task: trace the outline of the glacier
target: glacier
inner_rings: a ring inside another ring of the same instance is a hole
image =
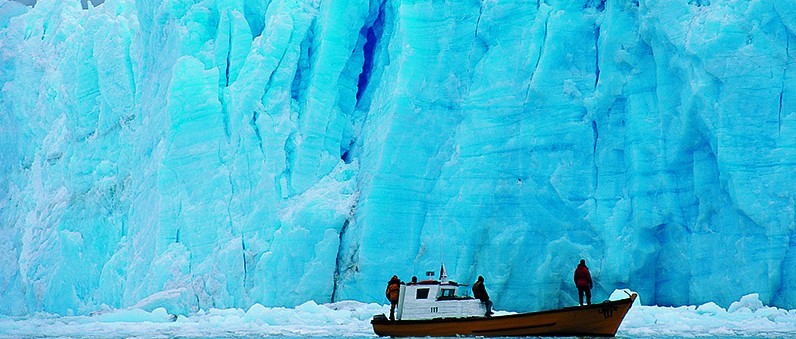
[[[185,315],[213,308],[294,307],[310,300],[320,303],[343,301],[385,302],[382,292],[393,273],[405,280],[445,264],[452,279],[466,284],[482,274],[498,309],[521,311],[574,305],[577,298],[571,275],[579,259],[585,258],[595,279],[594,300],[602,300],[618,287],[635,289],[648,304],[674,306],[715,302],[723,307],[752,292],[766,305],[796,308],[795,172],[796,168],[796,88],[790,44],[796,32],[796,2],[769,0],[621,0],[539,1],[339,0],[110,0],[83,10],[80,1],[41,0],[31,7],[0,0],[0,28],[0,315],[36,314],[86,315],[97,310],[133,307]]]

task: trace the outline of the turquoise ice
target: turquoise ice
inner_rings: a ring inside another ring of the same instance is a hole
[[[796,43],[796,2],[771,0],[505,1],[220,0],[108,1],[83,11],[79,1],[41,0],[31,9],[3,0],[0,4],[0,254],[0,314],[87,314],[99,309],[135,307],[186,314],[202,309],[295,306],[310,300],[320,303],[345,300],[383,303],[385,283],[394,273],[405,280],[445,264],[451,279],[469,284],[482,274],[498,309],[520,311],[576,304],[572,273],[579,259],[585,258],[595,279],[595,300],[604,299],[617,288],[633,288],[647,304],[676,305],[715,303],[723,308],[753,292],[764,305],[796,308],[796,180],[796,103],[792,43]]]

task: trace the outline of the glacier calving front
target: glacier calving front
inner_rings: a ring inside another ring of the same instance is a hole
[[[796,244],[794,199],[796,195],[796,82],[791,44],[796,42],[796,4],[789,1],[633,1],[395,1],[391,0],[147,1],[111,0],[83,11],[77,1],[43,0],[27,11],[4,0],[6,11],[0,20],[0,290],[2,315],[41,312],[85,314],[104,307],[163,307],[180,314],[213,307],[283,306],[351,299],[382,302],[385,283],[395,273],[405,280],[445,263],[454,281],[470,282],[482,274],[498,308],[521,311],[575,304],[572,271],[581,257],[591,266],[598,301],[616,288],[632,287],[648,304],[677,305],[714,301],[724,305],[754,291],[765,304],[796,308]]]

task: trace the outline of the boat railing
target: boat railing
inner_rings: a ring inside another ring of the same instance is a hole
[[[458,300],[471,300],[475,298],[468,296],[462,296],[456,295],[454,296],[440,296],[435,299],[438,301]]]

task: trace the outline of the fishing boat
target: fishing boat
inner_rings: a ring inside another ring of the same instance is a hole
[[[404,337],[409,336],[481,336],[485,337],[500,336],[592,336],[613,337],[637,296],[637,293],[628,294],[628,298],[595,304],[535,312],[505,315],[485,316],[485,306],[477,299],[467,296],[466,286],[448,280],[443,265],[439,280],[433,280],[434,273],[430,271],[430,278],[420,282],[401,285],[395,321],[391,321],[383,314],[375,315],[371,322],[374,332],[380,336]]]

